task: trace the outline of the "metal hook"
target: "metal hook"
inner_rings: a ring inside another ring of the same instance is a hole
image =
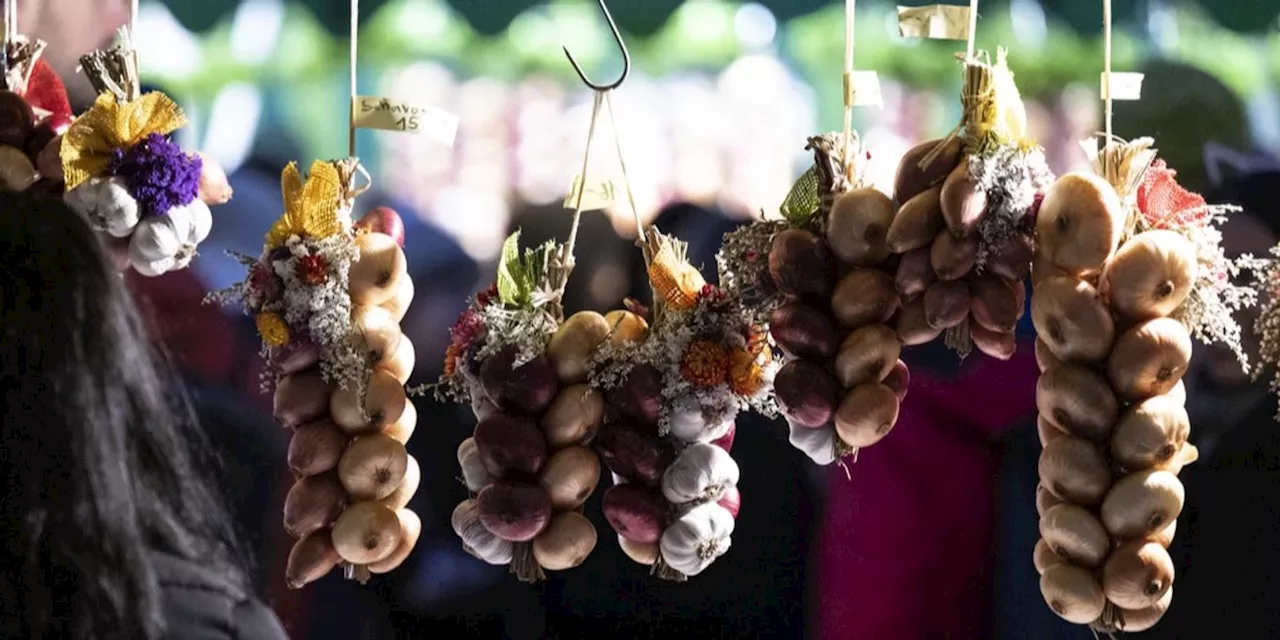
[[[628,50],[606,5],[604,0],[598,0],[599,4],[622,55],[623,61],[623,69],[618,79],[612,83],[601,85],[590,80],[572,54],[566,46],[561,46],[566,56],[582,82],[595,91],[602,92],[618,88],[627,78],[630,68],[630,59]]]

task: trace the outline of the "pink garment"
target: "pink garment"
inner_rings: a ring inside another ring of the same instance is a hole
[[[911,386],[894,431],[883,441],[863,451],[855,464],[850,465],[850,480],[840,468],[832,469],[817,567],[819,598],[818,620],[820,640],[919,640],[935,638],[963,640],[989,637],[989,613],[991,609],[995,483],[999,461],[989,441],[1001,432],[1035,411],[1035,386],[1038,374],[1031,343],[1020,344],[1014,359],[1003,362],[976,354],[956,378],[941,379],[912,371]]]

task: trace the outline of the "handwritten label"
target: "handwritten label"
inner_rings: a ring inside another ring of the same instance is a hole
[[[879,108],[883,106],[883,100],[881,86],[876,72],[858,70],[844,77],[845,104],[851,106],[874,107]]]
[[[568,209],[577,209],[579,205],[579,193],[581,193],[581,211],[603,210],[611,206],[615,201],[617,190],[613,182],[607,179],[598,179],[588,183],[586,189],[582,189],[583,176],[576,176],[563,203],[564,207]]]
[[[1108,82],[1108,75],[1105,71],[1101,76],[1101,97],[1105,100],[1109,93],[1112,100],[1136,101],[1140,100],[1144,74],[1129,72],[1110,72],[1110,82]]]
[[[426,106],[420,106],[383,97],[360,96],[353,99],[352,106],[352,122],[354,128],[403,132],[427,135],[445,145],[452,146],[456,137],[459,121],[458,117],[442,109]]]
[[[920,7],[898,7],[899,30],[902,37],[915,38],[954,40],[967,40],[970,21],[970,6],[937,4]]]

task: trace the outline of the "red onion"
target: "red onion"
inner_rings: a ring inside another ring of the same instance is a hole
[[[545,357],[540,357],[515,368],[516,351],[507,349],[485,360],[480,367],[480,381],[485,392],[496,405],[506,411],[534,416],[539,415],[551,404],[557,391],[557,382],[554,369]]]
[[[532,478],[540,471],[546,460],[548,453],[545,441],[539,428],[533,420],[515,416],[499,411],[488,416],[477,424],[474,434],[475,443],[486,470],[493,476],[500,479],[517,478]]]
[[[606,518],[614,530],[623,537],[634,542],[645,543],[658,542],[665,527],[665,505],[663,499],[657,493],[633,484],[621,484],[612,487],[606,491],[602,498],[602,508]]]
[[[812,232],[796,229],[788,229],[777,234],[774,238],[768,257],[769,271],[781,293],[791,296],[822,299],[829,296],[832,290],[834,277],[834,262],[824,240]]]
[[[881,383],[893,390],[900,403],[904,400],[907,394],[910,381],[910,375],[908,367],[900,358],[896,363],[891,371]]]
[[[796,423],[806,427],[817,428],[828,424],[832,418],[840,390],[839,384],[831,374],[815,363],[803,360],[793,360],[782,367],[775,376],[775,392],[783,413]]]
[[[800,303],[792,303],[776,308],[770,316],[770,332],[774,340],[787,354],[801,358],[824,359],[834,356],[840,339],[836,331],[833,321],[821,311]]]
[[[501,481],[490,485],[481,491],[476,498],[481,522],[487,530],[500,538],[514,542],[525,542],[533,539],[547,526],[551,516],[551,502],[548,493],[539,486],[519,482]]]
[[[608,402],[616,407],[625,415],[645,425],[655,425],[660,421],[664,400],[662,395],[663,381],[661,372],[651,365],[640,364],[635,366],[629,371],[625,380],[620,386],[610,391],[608,395]]]
[[[661,482],[662,474],[674,459],[674,455],[670,448],[659,439],[642,434],[635,428],[623,423],[613,423],[604,427],[593,443],[612,472],[624,478],[650,486],[656,486]]]
[[[725,434],[719,438],[711,442],[711,444],[718,446],[727,452],[731,452],[736,434],[736,424],[731,424]]]

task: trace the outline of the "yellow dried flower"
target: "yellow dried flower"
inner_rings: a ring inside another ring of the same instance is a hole
[[[745,397],[753,396],[763,387],[763,370],[757,362],[759,356],[746,349],[735,349],[730,355],[729,385],[732,392],[737,395]]]
[[[713,387],[726,381],[730,362],[730,356],[723,346],[709,340],[694,340],[687,346],[681,361],[680,370],[682,377],[696,386],[703,387]]]
[[[290,340],[290,335],[288,326],[278,314],[271,312],[258,313],[255,319],[257,329],[264,342],[270,347],[279,347],[288,344]]]

